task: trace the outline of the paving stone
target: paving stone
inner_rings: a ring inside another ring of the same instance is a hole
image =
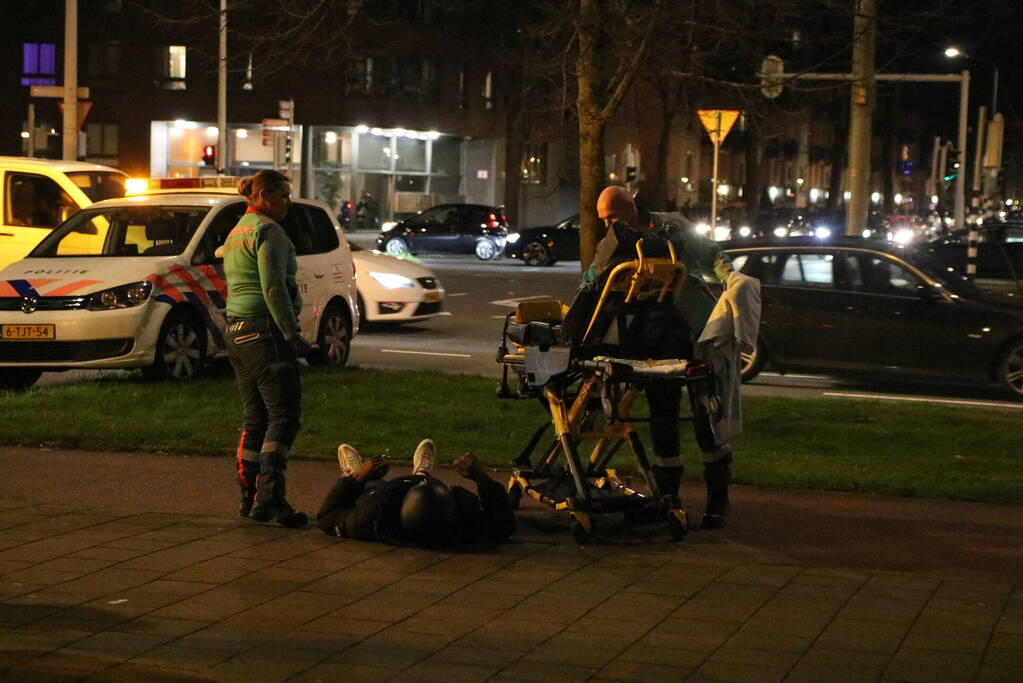
[[[776,650],[756,649],[734,645],[728,642],[709,656],[709,661],[748,665],[758,665],[769,668],[789,669],[801,658],[798,654]]]
[[[1018,667],[1023,667],[1023,648],[1018,644],[1011,644],[1007,645],[1005,640],[992,642],[984,658],[984,663]]]
[[[535,621],[502,617],[502,618],[486,624],[457,641],[458,645],[469,647],[529,651],[558,632],[564,629],[564,625],[541,621]]]
[[[706,661],[694,671],[687,681],[701,682],[706,681],[729,681],[737,683],[773,683],[783,680],[787,673],[787,669],[722,661]]]
[[[328,617],[323,617],[305,624],[298,630],[302,632],[319,633],[341,636],[368,636],[390,626],[390,622]]]
[[[908,681],[960,681],[971,680],[975,675],[981,662],[981,656],[976,654],[931,650],[914,649],[903,647],[897,652],[884,672],[885,677]]]
[[[815,644],[823,649],[850,651],[890,655],[895,653],[901,645],[907,633],[907,626],[856,619],[836,619],[829,623],[826,629],[817,639]]]
[[[925,603],[924,599],[916,600],[909,600],[896,598],[876,597],[862,597],[857,593],[836,616],[843,619],[856,619],[868,621],[884,622],[909,626],[921,613]]]
[[[274,683],[280,681],[285,681],[315,665],[317,662],[311,662],[284,660],[263,661],[255,662],[243,658],[230,660],[216,665],[209,670],[209,676],[217,681],[228,682],[249,683],[256,681],[263,683]]]
[[[547,662],[519,661],[505,668],[498,673],[494,680],[510,680],[567,683],[573,683],[577,681],[585,681],[596,673],[596,668],[580,667]]]
[[[144,615],[137,618],[108,627],[112,631],[131,633],[138,633],[168,636],[174,638],[180,637],[204,628],[210,625],[210,622],[194,620],[165,618],[149,615]]]
[[[675,681],[681,681],[692,672],[692,669],[645,663],[613,660],[596,674],[595,680],[634,681],[644,683],[657,683]]]
[[[976,681],[983,681],[987,683],[1019,683],[1023,678],[1023,666],[1008,666],[986,663],[981,665],[976,677]]]
[[[492,666],[502,669],[521,658],[522,653],[505,649],[494,649],[466,647],[455,644],[442,648],[430,656],[425,662],[437,662],[463,664],[484,667]]]
[[[743,628],[733,635],[727,641],[728,646],[788,653],[793,654],[801,654],[807,651],[815,641],[815,636],[809,635],[798,635],[787,633],[783,631],[775,632],[766,632]]]
[[[25,668],[64,672],[65,678],[76,679],[85,673],[100,671],[111,667],[126,660],[127,656],[109,652],[80,649],[76,647],[66,647],[45,654],[36,659],[21,664]]]
[[[356,683],[372,683],[390,680],[401,672],[401,668],[393,667],[381,667],[342,662],[327,661],[316,665],[302,672],[291,679],[297,683],[336,683],[340,681]]]
[[[153,666],[162,669],[182,669],[190,671],[205,671],[231,657],[231,651],[212,649],[200,649],[181,646],[175,642],[149,651],[130,660],[132,664],[144,666]]]
[[[565,664],[587,668],[601,668],[618,654],[634,642],[635,638],[618,634],[599,635],[570,632],[563,632],[554,635],[524,656],[523,660]]]
[[[485,681],[498,672],[497,668],[475,665],[434,662],[422,662],[398,674],[393,680],[398,681],[446,681],[472,683],[478,681]]]

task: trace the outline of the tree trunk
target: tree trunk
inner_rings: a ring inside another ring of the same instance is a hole
[[[830,173],[826,206],[827,212],[835,211],[844,199],[844,189],[842,185],[842,175],[845,168],[848,145],[848,116],[849,108],[844,99],[837,100],[836,111],[832,116],[833,126],[833,142],[831,150],[830,167]]]
[[[520,201],[522,186],[520,176],[520,168],[524,143],[524,134],[515,123],[512,117],[507,117],[505,131],[506,135],[504,173],[504,185],[503,202],[510,230],[514,231],[521,227],[520,222]]]
[[[759,121],[748,119],[745,155],[746,169],[746,180],[743,190],[743,194],[746,206],[746,221],[752,227],[757,226],[761,207],[760,208],[762,190],[761,169],[763,154],[763,140],[759,126]]]
[[[596,211],[596,199],[605,184],[604,149],[604,133],[606,124],[597,117],[589,116],[580,116],[579,126],[580,132],[580,188],[579,197],[580,219],[580,252],[581,268],[584,273],[593,260],[597,243],[602,235],[603,229]]]
[[[605,121],[600,118],[599,96],[598,89],[602,83],[600,77],[600,46],[596,37],[600,24],[601,0],[580,0],[579,6],[578,53],[576,64],[578,90],[577,103],[579,122],[580,186],[579,199],[580,221],[580,266],[584,273],[592,263],[601,230],[595,204],[598,195],[605,181],[604,138]]]

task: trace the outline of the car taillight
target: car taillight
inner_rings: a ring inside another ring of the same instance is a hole
[[[497,216],[493,213],[488,213],[488,228],[496,228],[500,226]]]

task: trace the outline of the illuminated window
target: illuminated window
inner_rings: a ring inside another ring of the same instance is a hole
[[[56,55],[55,44],[43,43],[23,43],[23,64],[21,84],[25,86],[38,85],[56,85]]]
[[[186,46],[173,45],[161,48],[158,53],[158,72],[160,79],[158,84],[162,89],[179,90],[186,90]]]
[[[541,185],[546,184],[547,166],[547,143],[542,142],[538,143],[526,143],[524,146],[521,167],[521,180],[522,184]]]

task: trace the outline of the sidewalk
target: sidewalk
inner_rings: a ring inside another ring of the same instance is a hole
[[[736,487],[733,522],[721,532],[692,531],[684,543],[670,543],[661,529],[625,534],[608,519],[598,543],[581,549],[572,543],[563,519],[529,506],[514,540],[492,553],[445,554],[333,539],[312,528],[296,532],[235,518],[231,463],[220,459],[4,448],[0,452],[0,665],[9,680],[303,681],[420,680],[856,681],[1023,680],[1023,523],[1019,508]],[[337,473],[332,463],[297,461],[289,470],[293,502],[312,512]],[[703,499],[692,483],[689,508],[697,523]]]

